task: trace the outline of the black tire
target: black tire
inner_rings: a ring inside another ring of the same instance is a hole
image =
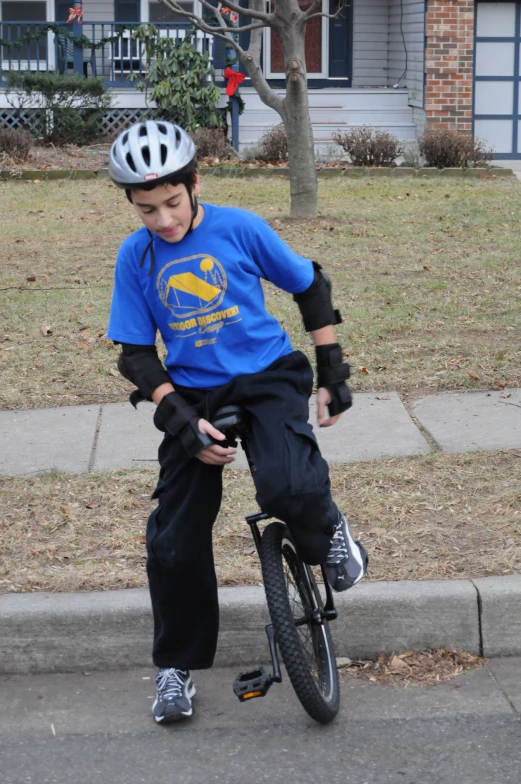
[[[339,684],[335,653],[327,620],[316,621],[317,612],[322,609],[323,603],[311,569],[298,556],[293,542],[286,526],[276,522],[266,527],[261,541],[261,561],[264,585],[270,615],[275,632],[276,640],[291,683],[304,709],[316,721],[325,724],[331,721],[338,713],[340,700]],[[311,616],[315,611],[315,621]]]

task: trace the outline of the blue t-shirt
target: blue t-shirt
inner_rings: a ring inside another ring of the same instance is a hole
[[[131,234],[120,247],[115,270],[115,283],[107,336],[114,341],[142,345],[155,345],[158,328],[167,350],[165,364],[174,384],[209,389],[226,383],[240,375],[259,372],[292,350],[289,339],[277,320],[265,310],[261,278],[292,294],[302,292],[311,285],[314,273],[311,260],[295,254],[260,217],[240,209],[203,204],[204,216],[199,226],[177,243],[169,243],[156,234],[153,242],[155,261],[153,273],[149,276],[150,250],[141,268],[139,263],[151,237],[144,227]]]

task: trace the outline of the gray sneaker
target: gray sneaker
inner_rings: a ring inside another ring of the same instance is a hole
[[[153,716],[157,723],[167,723],[177,721],[191,716],[193,712],[192,699],[196,692],[194,684],[188,671],[172,668],[159,669],[156,679],[157,695],[152,707]]]
[[[339,517],[332,540],[331,547],[324,566],[327,578],[333,590],[340,592],[347,590],[361,580],[367,570],[368,556],[366,550],[360,543],[353,540],[346,518],[343,514],[339,512]]]

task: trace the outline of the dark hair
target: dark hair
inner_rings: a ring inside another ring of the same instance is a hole
[[[195,185],[195,178],[197,171],[197,162],[195,158],[182,169],[178,171],[160,178],[125,189],[126,196],[129,202],[133,204],[132,197],[132,191],[137,190],[151,191],[162,185],[170,185],[175,186],[183,184],[190,195]]]

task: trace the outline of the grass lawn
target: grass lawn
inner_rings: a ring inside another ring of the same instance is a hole
[[[448,389],[476,389],[521,386],[521,268],[519,260],[521,189],[517,180],[450,180],[332,179],[320,183],[321,215],[315,221],[289,219],[289,188],[285,179],[233,180],[203,178],[203,200],[241,206],[261,214],[298,251],[321,262],[333,279],[335,303],[344,315],[337,332],[352,365],[354,390],[399,390],[404,397]],[[3,262],[1,268],[0,409],[34,408],[125,400],[130,387],[116,371],[117,351],[105,337],[115,256],[122,238],[139,225],[122,192],[101,180],[83,182],[0,182],[0,204],[3,220]],[[519,453],[511,452],[424,456],[331,467],[334,500],[349,513],[356,536],[361,535],[371,554],[371,579],[433,579],[515,573],[521,569],[521,497],[519,493]],[[143,468],[102,474],[0,477],[0,591],[111,589],[145,585],[144,529],[157,470]],[[223,506],[214,532],[217,569],[221,585],[254,584],[261,578],[243,515],[256,509],[250,480],[247,473],[227,468]],[[294,346],[311,354],[312,347],[291,297],[266,285],[267,305],[288,330]]]
[[[333,179],[320,183],[321,216],[315,221],[288,219],[289,189],[286,180],[230,180],[204,177],[202,197],[218,204],[240,205],[261,214],[298,251],[321,262],[333,279],[335,304],[343,313],[344,323],[336,329],[353,366],[353,388],[363,390],[397,389],[408,394],[454,388],[489,388],[521,385],[520,329],[521,267],[519,260],[521,189],[517,180],[449,180]],[[1,270],[0,408],[13,409],[125,400],[128,386],[116,371],[117,352],[105,338],[115,256],[122,238],[139,225],[123,194],[105,180],[90,182],[12,182],[0,184],[0,206],[3,218],[3,262]],[[291,297],[266,285],[268,307],[281,319],[295,346],[310,353],[311,345]]]
[[[349,512],[354,535],[361,537],[370,552],[370,580],[429,579],[462,578],[516,573],[521,569],[521,496],[519,488],[520,452],[485,452],[465,455],[436,454],[331,467],[332,490],[338,505]],[[144,534],[146,519],[155,504],[149,500],[158,473],[154,467],[95,474],[0,477],[1,534],[0,571],[0,592],[13,591],[56,590],[60,591],[99,590],[146,586]],[[224,476],[224,494],[221,512],[215,527],[214,546],[220,585],[260,584],[258,561],[244,516],[256,510],[252,481],[246,472],[227,467]]]

